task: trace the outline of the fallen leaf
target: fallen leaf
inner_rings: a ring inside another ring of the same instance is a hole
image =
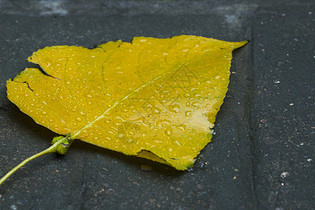
[[[232,51],[242,46],[248,42],[227,42],[203,37],[184,35],[166,39],[135,37],[131,43],[119,41],[105,43],[94,49],[72,46],[53,46],[38,50],[27,60],[33,63],[39,64],[45,73],[36,68],[28,68],[23,71],[13,80],[7,81],[7,92],[8,98],[37,123],[44,126],[57,133],[64,135],[69,135],[71,139],[79,139],[86,142],[126,154],[142,157],[170,165],[179,170],[185,170],[193,165],[196,157],[200,152],[210,141],[212,136],[211,129],[214,125],[216,115],[222,103],[228,88]]]

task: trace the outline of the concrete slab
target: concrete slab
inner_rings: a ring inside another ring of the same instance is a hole
[[[193,170],[189,172],[178,172],[168,167],[138,158],[129,157],[80,142],[75,142],[69,153],[66,157],[47,156],[34,161],[18,172],[0,188],[1,209],[18,208],[38,209],[42,208],[55,209],[94,209],[107,208],[112,209],[171,208],[252,208],[256,205],[253,196],[253,179],[250,158],[251,154],[248,133],[248,124],[238,122],[239,119],[247,119],[244,115],[245,93],[247,83],[249,46],[236,51],[232,71],[238,73],[232,76],[231,90],[218,117],[216,130],[217,134],[213,140],[213,144],[208,145],[199,157]],[[248,38],[246,28],[236,30],[228,25],[221,25],[216,22],[224,22],[225,18],[216,14],[199,16],[194,15],[178,16],[144,15],[129,17],[118,16],[104,17],[80,17],[76,16],[54,17],[32,17],[4,15],[1,19],[1,44],[2,48],[1,77],[1,133],[0,162],[6,164],[1,164],[0,171],[2,175],[25,158],[47,147],[55,134],[33,122],[6,99],[5,88],[5,80],[12,78],[29,64],[24,61],[32,52],[49,45],[57,45],[64,44],[91,47],[107,41],[120,39],[129,41],[135,36],[169,37],[181,34],[193,34],[233,41],[240,41]],[[149,165],[153,170],[144,172],[141,168],[142,165]]]
[[[192,34],[232,41],[251,40],[248,45],[234,53],[229,91],[217,119],[213,141],[202,151],[192,171],[187,172],[178,172],[166,166],[142,159],[129,157],[81,142],[75,142],[66,157],[51,155],[35,160],[24,167],[0,187],[0,209],[103,209],[158,209],[315,209],[314,124],[314,23],[315,5],[313,1],[286,0],[282,1],[238,1],[226,0],[222,1],[202,0],[193,2],[156,0],[108,1],[91,0],[88,5],[84,0],[74,4],[69,1],[16,1],[2,0],[0,4],[0,130],[0,176],[29,156],[46,148],[55,134],[39,125],[22,113],[6,99],[5,86],[6,80],[13,77],[26,67],[33,66],[24,60],[33,52],[48,45],[78,45],[91,48],[96,45],[111,40],[121,39],[128,42],[135,36],[169,37],[181,34]],[[151,167],[151,171],[142,170],[143,165]]]
[[[313,8],[298,8],[287,8],[280,11],[270,11],[262,10],[257,13],[253,26],[253,39],[254,51],[253,58],[255,75],[254,83],[255,89],[253,106],[251,110],[253,131],[252,137],[256,155],[254,167],[257,195],[260,206],[265,209],[311,209],[315,207],[314,201],[315,195],[315,183],[314,150],[315,146],[314,139],[314,100],[315,92],[314,33],[315,28]]]

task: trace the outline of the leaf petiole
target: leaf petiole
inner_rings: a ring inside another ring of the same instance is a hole
[[[19,164],[11,170],[4,176],[0,179],[0,185],[2,185],[4,181],[10,177],[10,176],[27,163],[31,161],[32,160],[44,155],[52,153],[56,153],[64,155],[66,154],[69,148],[73,141],[73,139],[71,139],[67,136],[68,137],[61,136],[57,136],[59,137],[55,137],[52,141],[53,145],[52,145],[48,148],[26,159]]]

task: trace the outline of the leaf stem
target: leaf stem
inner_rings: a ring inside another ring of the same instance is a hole
[[[64,143],[69,143],[69,141],[67,137],[64,137],[60,138],[51,146],[45,150],[34,155],[26,159],[19,164],[11,170],[4,176],[0,179],[0,184],[1,186],[6,179],[7,179],[15,172],[27,163],[34,159],[47,154],[58,152],[57,150],[59,145],[66,144]]]

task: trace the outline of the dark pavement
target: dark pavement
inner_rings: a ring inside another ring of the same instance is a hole
[[[96,0],[72,2],[68,0],[26,1],[16,1],[2,0],[0,6],[0,177],[24,159],[47,148],[52,139],[56,134],[37,124],[22,112],[6,98],[6,80],[13,78],[26,67],[34,66],[25,59],[38,49],[53,45],[76,45],[91,48],[107,41],[121,39],[128,42],[135,36],[169,37],[182,34],[199,35],[229,41],[251,40],[249,44],[235,51],[231,69],[231,80],[226,98],[217,117],[215,129],[216,135],[198,157],[194,167],[189,172],[179,172],[167,166],[142,159],[127,156],[78,141],[74,142],[66,156],[62,157],[53,154],[34,160],[21,169],[0,187],[0,209],[170,209],[315,209],[315,169],[314,165],[315,133],[314,100],[315,82],[315,1],[277,1],[234,1],[230,0],[218,1],[135,0],[127,1],[100,1]]]

